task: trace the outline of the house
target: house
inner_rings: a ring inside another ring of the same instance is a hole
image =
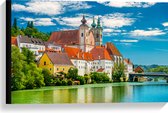
[[[129,75],[129,73],[133,73],[133,63],[129,60],[131,59],[126,59],[125,57],[124,61],[125,69],[126,79],[128,79]]]
[[[22,48],[25,47],[29,49],[29,50],[33,52],[36,57],[36,61],[37,60],[42,56],[42,54],[45,50],[44,40],[43,42],[41,39],[29,37],[27,36],[23,36],[19,35],[18,37],[17,35],[17,43],[20,50],[21,52],[22,50]]]
[[[96,72],[101,72],[99,71],[107,73],[107,74],[111,80],[112,76],[112,68],[114,65],[114,63],[111,57],[108,52],[104,46],[96,46],[89,52],[92,54],[94,62],[93,60],[93,71]]]
[[[134,70],[135,73],[144,73],[144,70],[139,66],[137,66]]]
[[[107,42],[105,46],[112,59],[114,59],[114,63],[119,63],[123,61],[123,56],[122,55],[117,48],[113,43]]]
[[[57,74],[55,73],[62,72],[67,73],[70,68],[73,67],[74,67],[67,54],[66,53],[62,53],[58,52],[59,53],[55,52],[47,52],[43,53],[43,54],[38,63],[38,65],[39,67],[44,69],[44,68],[49,70],[52,74]]]
[[[44,42],[46,52],[47,51],[53,51],[57,52],[62,51],[62,49],[61,45],[55,44],[57,43],[52,42],[48,43],[50,42]]]
[[[66,52],[71,60],[71,61],[73,64],[78,70],[78,75],[84,76],[85,74],[89,74],[92,70],[92,64],[93,60],[92,55],[88,52],[82,52],[82,50],[78,48],[72,47],[64,47],[64,52]]]

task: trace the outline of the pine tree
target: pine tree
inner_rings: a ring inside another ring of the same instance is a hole
[[[17,19],[15,17],[14,20],[13,26],[16,30],[17,28]]]
[[[30,27],[30,21],[28,21],[27,24],[27,28]]]
[[[30,28],[33,28],[34,26],[33,21],[31,21],[30,24]]]

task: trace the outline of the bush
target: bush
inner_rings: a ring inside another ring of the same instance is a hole
[[[80,82],[80,85],[84,85],[85,81],[84,77],[82,76],[77,76],[77,80],[81,81]]]
[[[71,79],[69,79],[67,83],[68,85],[72,85],[73,83]]]
[[[90,83],[109,83],[110,81],[110,80],[106,73],[100,73],[95,72],[91,73],[91,78],[92,82]]]
[[[62,85],[62,81],[58,79],[55,79],[55,85],[57,86],[61,86]]]
[[[63,86],[67,86],[68,85],[67,80],[62,80],[62,84]]]

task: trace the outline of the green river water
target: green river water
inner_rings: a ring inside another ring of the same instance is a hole
[[[129,83],[125,82],[127,83],[118,83],[98,84],[92,84],[73,86],[57,86],[45,87],[38,89],[28,90],[12,91],[12,103],[15,104],[49,104],[70,103],[109,103],[130,102],[168,102],[168,83],[160,82],[139,83]]]

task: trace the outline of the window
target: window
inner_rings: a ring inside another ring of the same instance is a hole
[[[51,72],[51,67],[50,70]]]
[[[81,33],[81,37],[83,37],[83,33]]]
[[[57,71],[59,71],[59,68],[57,68]]]
[[[63,70],[64,72],[64,67]]]
[[[46,61],[44,61],[44,65],[46,65]]]

